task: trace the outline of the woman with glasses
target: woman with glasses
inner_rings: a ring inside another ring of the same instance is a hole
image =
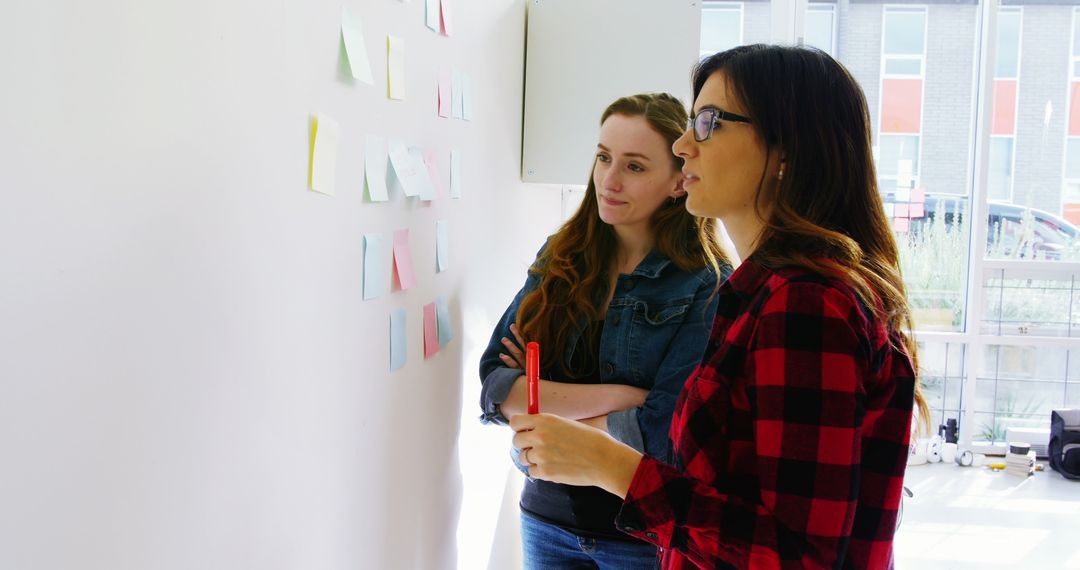
[[[666,459],[671,449],[668,434],[676,398],[704,350],[719,275],[731,270],[719,244],[715,220],[696,218],[686,211],[680,159],[672,154],[671,145],[682,133],[688,117],[683,103],[667,93],[622,97],[603,111],[591,178],[579,209],[541,249],[524,284],[496,327],[480,364],[482,421],[506,424],[506,417],[525,412],[527,399],[521,347],[526,339],[541,344],[540,409],[586,426],[633,450]],[[614,524],[622,500],[601,489],[528,479],[520,499],[525,568],[656,568],[656,546],[619,531]],[[529,461],[528,451],[518,461]]]
[[[714,324],[704,356],[679,397],[672,425],[674,460],[642,453],[587,427],[544,414],[512,416],[515,446],[527,450],[531,477],[573,485],[595,485],[624,500],[617,522],[621,530],[662,547],[662,568],[889,568],[914,408],[925,411],[915,372],[915,352],[896,245],[876,187],[867,104],[852,75],[826,54],[815,49],[757,45],[721,52],[702,61],[693,73],[694,113],[689,129],[672,147],[683,160],[688,211],[722,220],[742,262],[719,290]]]

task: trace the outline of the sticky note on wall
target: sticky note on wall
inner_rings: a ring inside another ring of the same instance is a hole
[[[440,69],[438,85],[438,115],[441,117],[449,117],[451,108],[451,81],[452,83],[450,69],[442,65]]]
[[[373,83],[373,79],[362,29],[362,22],[359,17],[351,15],[347,9],[343,6],[341,20],[341,32],[352,77],[369,85]]]
[[[387,288],[387,265],[385,256],[385,240],[382,234],[364,234],[364,261],[363,296],[365,300],[378,297],[385,293]]]
[[[404,40],[394,36],[388,36],[388,94],[391,99],[401,100],[405,98],[405,85]]]
[[[449,307],[446,295],[438,297],[436,303],[438,342],[440,347],[445,347],[453,338]]]
[[[309,187],[313,190],[329,195],[333,195],[335,191],[337,150],[339,133],[337,121],[322,113],[318,113],[312,121],[311,134],[312,142],[310,156]]]
[[[462,195],[462,182],[461,159],[461,152],[452,149],[450,159],[450,197],[453,199],[460,199]]]
[[[397,370],[403,367],[407,360],[407,343],[406,326],[407,314],[405,308],[400,308],[391,313],[390,332],[390,367],[391,371]]]
[[[393,252],[394,260],[394,266],[397,273],[400,286],[402,290],[407,290],[416,285],[416,280],[409,245],[409,233],[408,229],[402,229],[394,232]]]
[[[435,303],[429,303],[423,307],[424,319],[424,345],[425,359],[432,357],[438,352],[439,346],[437,334],[436,313],[436,307]]]
[[[365,187],[369,200],[376,202],[389,200],[386,182],[387,164],[388,159],[386,146],[383,138],[369,134],[366,138],[365,151]]]
[[[445,271],[448,267],[449,252],[448,251],[448,222],[445,220],[436,221],[436,244],[437,272]]]

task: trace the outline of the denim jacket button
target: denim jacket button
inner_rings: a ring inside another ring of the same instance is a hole
[[[614,365],[609,362],[604,364],[604,370],[607,375],[611,375],[614,373],[615,369]]]
[[[631,279],[626,279],[628,280],[625,280],[622,287],[624,291],[629,291],[633,289],[635,285],[635,281]]]
[[[620,324],[621,316],[618,314],[616,314],[612,316],[611,323],[616,326]]]

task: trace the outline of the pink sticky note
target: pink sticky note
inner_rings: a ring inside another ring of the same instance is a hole
[[[893,230],[897,232],[908,232],[910,225],[910,220],[906,218],[893,218]]]
[[[909,204],[902,203],[898,203],[895,205],[894,216],[896,218],[909,218]]]
[[[451,112],[451,73],[449,68],[442,66],[440,69],[438,91],[438,113],[440,117],[449,117]]]
[[[921,188],[917,188],[912,190],[910,200],[911,204],[921,204],[925,203],[925,190]]]
[[[438,196],[443,198],[446,194],[446,190],[438,174],[438,170],[437,163],[434,151],[426,148],[423,152],[423,160],[427,168],[432,183],[436,190]]]
[[[909,214],[910,218],[920,218],[925,216],[924,203],[914,203],[910,205]]]
[[[436,304],[433,302],[424,306],[423,310],[424,318],[424,347],[425,359],[430,358],[438,352],[439,348],[437,331],[436,310]]]
[[[402,229],[394,232],[393,247],[394,265],[400,286],[403,291],[415,286],[416,282],[408,241],[408,229]]]
[[[441,28],[442,34],[448,37],[452,35],[452,22],[450,4],[450,0],[440,0],[441,10],[440,9],[441,19]]]

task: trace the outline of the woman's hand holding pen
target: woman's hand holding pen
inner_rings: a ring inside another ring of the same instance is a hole
[[[518,414],[510,418],[511,428],[516,432],[513,441],[514,447],[524,450],[521,457],[529,463],[529,475],[534,478],[578,486],[598,486],[620,497],[625,496],[642,455],[632,448],[614,439],[601,430],[551,414]]]

